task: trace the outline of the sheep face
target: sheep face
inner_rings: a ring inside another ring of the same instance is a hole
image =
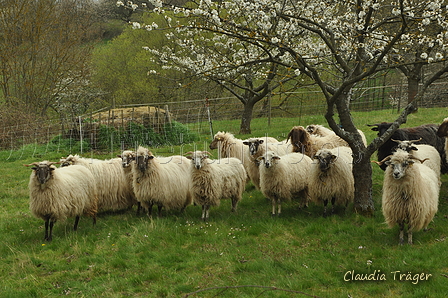
[[[388,161],[386,161],[386,165],[391,167],[392,171],[392,177],[397,180],[402,178],[406,176],[406,170],[413,165],[414,161],[406,159],[407,160],[398,160],[392,159]]]
[[[190,159],[191,159],[193,167],[199,170],[200,169],[204,166],[207,158],[209,157],[206,152],[198,151],[194,151],[196,152],[192,152],[190,156],[186,157]]]
[[[243,142],[243,144],[249,146],[249,149],[250,155],[255,155],[257,152],[260,145],[264,143],[264,140],[260,139],[256,139],[251,138]]]
[[[120,157],[122,160],[122,164],[123,168],[125,168],[129,167],[132,161],[135,160],[135,153],[131,151],[124,151],[121,155],[117,156]]]
[[[55,163],[53,162],[41,162],[39,163],[33,163],[25,166],[34,166],[31,168],[35,173],[35,175],[40,184],[43,185],[51,179],[52,171],[56,169],[53,165]]]
[[[291,144],[298,146],[300,146],[307,143],[309,139],[309,134],[307,130],[301,126],[296,126],[292,128],[288,135],[287,139],[288,141],[291,140]]]
[[[213,150],[213,149],[217,149],[219,148],[219,144],[224,140],[224,133],[219,132],[217,133],[216,133],[212,142],[210,143],[209,148]]]
[[[259,163],[260,162],[263,162],[265,167],[268,168],[269,168],[276,164],[281,158],[273,152],[271,151],[270,151],[265,154],[265,155],[258,158]]]
[[[154,155],[153,155],[149,152],[148,154],[140,155],[137,156],[136,161],[138,169],[142,172],[146,172],[150,160],[154,159]]]
[[[61,158],[60,163],[61,161],[61,167],[64,167],[69,166],[74,164],[77,157],[78,156],[74,156],[70,154],[71,155],[69,155],[65,158]]]
[[[306,127],[306,131],[311,134],[313,134],[317,131],[318,127],[318,125],[309,125]]]
[[[329,151],[325,150],[320,150],[314,157],[315,160],[319,163],[319,167],[320,171],[325,172],[328,170],[335,161],[337,158],[337,156],[333,154]]]

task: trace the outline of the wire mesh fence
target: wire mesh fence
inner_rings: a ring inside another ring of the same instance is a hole
[[[40,120],[33,123],[27,122],[11,126],[0,126],[0,150],[16,150],[27,144],[46,144],[48,148],[62,146],[63,143],[71,147],[71,143],[79,142],[77,149],[81,151],[94,150],[115,150],[142,144],[154,147],[169,144],[174,145],[194,141],[194,138],[183,125],[188,124],[189,129],[197,132],[206,127],[210,116],[213,121],[240,119],[243,111],[243,105],[236,97],[217,98],[192,100],[179,102],[153,103],[129,106],[121,106],[114,109],[105,109],[80,116],[75,114],[65,118]],[[256,105],[253,112],[253,118],[259,118],[284,117],[299,117],[303,115],[321,115],[325,113],[326,103],[321,93],[312,91],[299,91],[274,95],[276,99],[267,98]],[[352,111],[368,111],[388,109],[398,111],[406,105],[406,88],[403,84],[383,86],[366,85],[362,88],[355,89],[352,95],[353,100],[350,104]],[[431,87],[419,105],[423,107],[444,107],[448,105],[448,92],[445,84],[439,83]]]

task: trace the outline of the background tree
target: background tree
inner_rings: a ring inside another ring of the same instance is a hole
[[[89,60],[91,48],[88,43],[96,38],[97,31],[92,30],[94,22],[92,3],[88,1],[81,2],[72,0],[25,0],[21,1],[4,0],[0,2],[0,52],[1,92],[0,97],[6,106],[19,105],[36,114],[45,115],[55,104],[62,86],[67,87],[77,81],[74,77],[88,75],[86,71]]]
[[[224,35],[236,42],[259,49],[251,61],[275,62],[293,71],[299,71],[317,84],[325,97],[327,105],[326,119],[330,127],[341,137],[348,142],[353,151],[354,160],[353,171],[355,182],[355,211],[366,214],[373,214],[372,185],[370,157],[385,140],[405,121],[408,114],[415,109],[411,102],[386,133],[365,147],[357,130],[350,112],[349,103],[353,88],[358,84],[377,73],[411,63],[403,45],[422,42],[421,37],[425,37],[424,43],[435,42],[432,35],[425,33],[427,24],[435,22],[441,27],[439,40],[443,47],[447,44],[447,29],[446,12],[442,1],[421,1],[416,3],[402,0],[396,2],[375,0],[349,2],[336,0],[299,2],[293,1],[240,0],[225,2],[213,2],[205,0],[188,7],[176,7],[173,12],[181,18],[187,18],[189,22],[183,29],[204,33],[189,42],[204,38],[211,46],[216,38]],[[159,0],[153,0],[156,12],[164,12],[163,3]],[[440,69],[427,83],[439,76],[445,69]],[[237,64],[249,64],[249,61],[228,61]],[[417,98],[422,94],[426,86],[424,86]],[[182,30],[176,27],[176,32]],[[190,46],[193,51],[197,48]]]

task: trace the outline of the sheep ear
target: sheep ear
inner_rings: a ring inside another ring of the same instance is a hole
[[[243,141],[243,142],[244,145],[248,145],[249,147],[250,143],[251,142],[246,141]]]
[[[334,160],[338,157],[336,155],[332,154],[331,156],[331,160]]]
[[[388,167],[391,163],[391,161],[387,160],[389,161],[385,161],[385,163]]]
[[[412,166],[414,164],[414,160],[409,160],[408,162],[409,166]]]
[[[278,160],[282,159],[278,156],[273,156],[272,159]]]
[[[155,158],[153,157],[155,156],[151,155],[147,157],[150,159],[150,160]]]
[[[261,161],[265,159],[264,156],[261,156],[257,158],[257,161]]]
[[[264,142],[263,138],[262,140],[261,138],[259,141],[259,144],[263,144]]]
[[[411,145],[410,150],[417,151],[418,151],[418,148],[414,146],[412,146]]]
[[[117,155],[118,158],[122,158],[122,155]]]

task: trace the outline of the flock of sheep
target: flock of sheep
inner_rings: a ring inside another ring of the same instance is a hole
[[[218,149],[218,158],[212,160],[208,151],[197,151],[166,157],[155,156],[150,150],[140,146],[136,151],[124,150],[119,157],[107,161],[71,155],[56,162],[43,161],[30,164],[32,171],[29,182],[30,198],[30,208],[33,215],[45,221],[45,240],[51,241],[54,222],[75,216],[75,231],[81,215],[91,216],[95,225],[97,212],[122,210],[137,205],[139,213],[142,207],[150,217],[153,206],[157,204],[159,217],[163,209],[175,209],[182,210],[193,203],[202,206],[202,220],[209,220],[209,207],[219,205],[221,199],[231,199],[232,211],[235,211],[249,180],[272,202],[272,215],[280,215],[282,203],[298,198],[305,207],[311,202],[325,206],[323,216],[327,216],[327,205],[331,201],[333,214],[335,204],[345,206],[354,200],[354,182],[352,172],[352,152],[347,143],[332,131],[320,125],[310,125],[305,128],[301,126],[293,126],[286,139],[281,141],[267,137],[239,139],[227,132],[218,132],[209,146],[211,150]],[[408,243],[412,244],[412,233],[428,226],[437,211],[440,184],[440,173],[445,173],[448,168],[446,157],[447,146],[445,140],[448,136],[448,117],[442,124],[400,129],[378,150],[378,164],[385,170],[382,201],[382,211],[389,226],[400,225],[400,243],[404,243],[404,225],[408,227]],[[382,135],[392,123],[374,124],[372,129]],[[366,141],[364,134],[360,131],[364,145]]]

